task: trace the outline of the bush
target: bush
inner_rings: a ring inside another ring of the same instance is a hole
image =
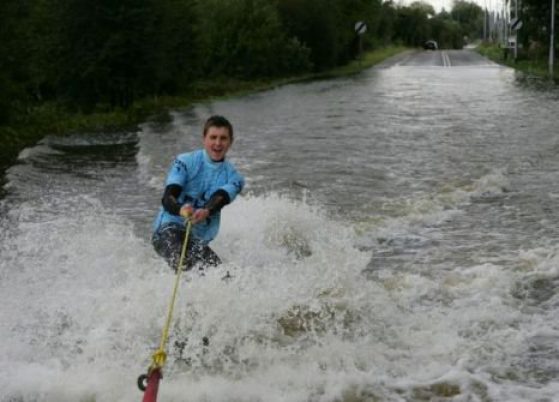
[[[242,78],[268,77],[304,71],[310,67],[309,52],[299,41],[289,36],[283,31],[277,11],[271,2],[266,0],[208,0],[199,4],[201,55],[201,62],[206,73],[217,76],[224,75],[231,75]]]

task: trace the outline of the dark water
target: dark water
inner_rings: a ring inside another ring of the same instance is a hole
[[[0,205],[0,337],[0,381],[0,401],[140,401],[134,380],[146,369],[158,345],[174,277],[149,246],[150,224],[158,205],[166,169],[176,153],[200,146],[202,122],[212,113],[224,114],[235,124],[236,138],[230,157],[247,178],[247,191],[223,212],[222,229],[213,246],[225,261],[223,269],[186,277],[180,291],[160,400],[174,401],[557,401],[559,364],[559,274],[557,202],[559,198],[559,91],[480,59],[475,63],[456,63],[451,67],[427,66],[417,58],[340,79],[299,84],[174,112],[169,123],[145,123],[138,132],[45,138],[41,145],[25,150],[7,175],[6,194]],[[172,343],[188,339],[182,353]],[[200,345],[204,335],[210,337],[210,348]],[[227,269],[234,279],[220,280]]]

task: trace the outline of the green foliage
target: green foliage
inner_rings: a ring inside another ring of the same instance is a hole
[[[0,6],[0,125],[10,123],[13,119],[14,115],[24,113],[27,101],[26,86],[29,76],[28,67],[26,61],[29,57],[28,42],[26,31],[29,9],[26,3],[18,0],[1,0]]]
[[[463,36],[463,32],[461,26],[455,21],[444,15],[439,15],[432,19],[432,31],[433,37],[438,43],[440,48],[453,49],[461,49],[464,43]]]
[[[315,69],[319,70],[325,68],[334,66],[338,49],[335,36],[335,29],[336,25],[335,12],[332,8],[333,0],[326,0],[327,4],[321,4],[321,0],[280,0],[278,3],[279,12],[284,25],[289,35],[297,37],[302,44],[310,50],[310,58]]]
[[[427,3],[423,1],[415,1],[410,4],[410,9],[414,10],[423,15],[427,16],[427,18],[431,18],[432,17],[436,14],[434,9],[432,5]]]
[[[187,91],[193,81],[202,75],[202,71],[199,61],[200,53],[199,42],[196,31],[198,20],[196,12],[196,0],[161,0],[157,3],[159,8],[159,17],[156,23],[154,35],[156,44],[149,54],[149,59],[153,63],[155,74],[153,78],[155,85],[154,94],[177,94]]]
[[[485,43],[478,47],[477,51],[481,54],[498,63],[507,65],[514,68],[519,71],[523,72],[530,76],[536,76],[549,78],[549,67],[547,58],[540,58],[521,60],[515,60],[510,57],[504,57],[504,49],[501,47],[493,44]],[[555,62],[552,79],[556,84],[559,83],[559,65]],[[547,85],[552,81],[542,80],[541,82]]]
[[[206,74],[211,76],[230,75],[243,78],[269,76],[276,76],[281,74],[303,71],[309,67],[308,51],[296,38],[290,37],[283,31],[277,10],[269,0],[206,0],[198,5],[200,19],[199,24],[199,31],[202,53],[200,61]]]
[[[480,38],[483,26],[483,10],[475,3],[462,0],[456,0],[451,13],[443,12],[436,14],[432,6],[422,1],[415,1],[407,7],[396,7],[395,27],[395,37],[399,39],[405,44],[411,46],[422,46],[426,40],[433,39],[437,41],[440,48],[452,48],[459,49],[463,47],[465,37]]]
[[[396,32],[397,30],[396,26],[396,22],[398,18],[397,11],[394,5],[391,0],[382,3],[381,8],[379,11],[379,15],[376,36],[380,44],[384,46],[392,43],[397,40]]]
[[[462,30],[463,35],[467,37],[471,40],[481,38],[483,34],[484,12],[480,6],[476,3],[463,0],[455,0],[453,7],[450,14],[453,20],[459,24]]]
[[[381,0],[357,0],[350,2],[343,0],[278,0],[278,8],[285,28],[289,34],[297,38],[307,47],[311,50],[311,60],[315,70],[319,71],[346,63],[357,55],[358,48],[357,44],[359,39],[356,34],[354,28],[356,22],[361,21],[367,23],[367,33],[363,38],[366,44],[370,44],[380,25],[381,15],[380,17]]]
[[[393,43],[392,41],[381,37],[386,33],[383,30],[386,26],[387,19],[383,21],[383,11],[386,11],[383,7],[383,2],[379,0],[365,0],[347,1],[341,0],[340,5],[344,18],[339,21],[338,28],[341,33],[341,44],[342,50],[338,59],[338,65],[345,65],[350,59],[355,59],[358,55],[355,51],[355,47],[348,47],[347,43],[355,43],[357,39],[362,41],[362,51],[372,50],[380,46],[386,46]],[[366,23],[367,29],[366,33],[359,39],[355,32],[355,22],[362,21]],[[387,29],[390,34],[391,30]]]
[[[154,94],[176,92],[187,87],[190,81],[198,75],[196,38],[194,32],[196,17],[193,10],[193,0],[123,0],[116,2],[109,0],[36,0],[34,12],[34,55],[32,65],[34,69],[33,79],[35,87],[39,88],[42,96],[53,97],[81,110],[92,111],[97,105],[104,104],[114,107],[128,107],[137,99]]]
[[[523,26],[521,30],[521,41],[525,47],[532,47],[536,46],[545,47],[549,47],[550,39],[551,1],[533,0],[524,0],[522,3],[522,8],[520,11],[523,22]],[[556,27],[559,23],[559,1],[556,7]]]
[[[432,8],[423,7],[420,3],[416,3],[414,6],[400,8],[397,20],[397,36],[406,44],[412,46],[421,46],[427,40],[432,39],[432,32],[429,17]]]
[[[160,11],[156,6],[156,0],[123,0],[116,2],[109,0],[75,0],[71,1],[57,0],[50,0],[51,15],[46,15],[57,32],[52,36],[56,38],[52,54],[58,56],[50,61],[56,71],[57,78],[56,88],[59,95],[89,111],[98,103],[108,103],[113,106],[127,107],[137,98],[153,92],[157,86],[153,79],[157,74],[152,49],[156,49],[156,26]]]

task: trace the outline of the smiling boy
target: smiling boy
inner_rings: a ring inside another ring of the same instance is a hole
[[[191,269],[195,264],[215,266],[221,263],[220,257],[207,245],[216,237],[219,229],[221,209],[234,200],[244,187],[244,179],[230,162],[225,160],[226,155],[233,142],[233,128],[230,122],[222,116],[215,115],[209,118],[204,125],[202,142],[204,148],[178,155],[172,165],[167,176],[161,207],[153,225],[152,243],[157,253],[165,258],[172,268],[176,269],[179,261],[182,246],[185,236],[185,218],[190,218],[193,225],[189,241],[184,269]]]

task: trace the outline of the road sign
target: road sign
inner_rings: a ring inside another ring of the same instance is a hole
[[[511,23],[511,29],[514,30],[518,30],[522,27],[523,23],[519,18],[514,18],[513,20],[512,18],[510,25]]]
[[[360,21],[355,23],[355,32],[359,35],[361,35],[365,33],[367,29],[366,23],[362,21]]]

